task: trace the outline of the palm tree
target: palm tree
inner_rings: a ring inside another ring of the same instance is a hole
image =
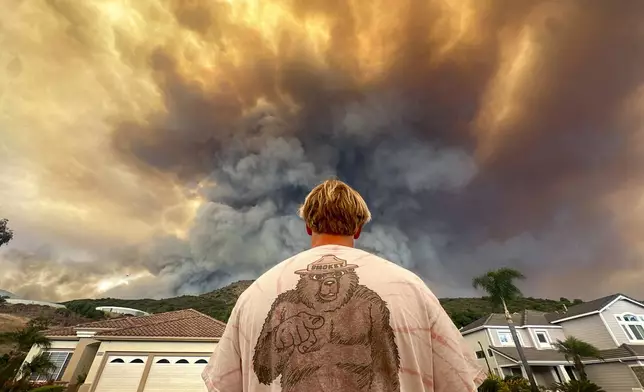
[[[501,268],[499,269],[490,271],[485,274],[473,279],[472,283],[474,288],[479,289],[483,289],[488,295],[490,301],[496,306],[502,306],[511,334],[523,366],[530,382],[532,392],[538,392],[537,385],[531,368],[528,364],[523,348],[520,343],[511,315],[507,307],[506,301],[522,296],[520,289],[513,282],[518,279],[525,279],[524,275],[516,269],[508,268]]]
[[[573,362],[576,369],[580,374],[582,381],[588,380],[582,358],[594,358],[602,360],[601,353],[598,348],[591,344],[571,336],[562,341],[560,340],[553,344],[554,348],[565,356],[566,360]]]
[[[7,343],[12,345],[16,348],[10,352],[7,358],[3,361],[4,365],[0,367],[0,388],[8,380],[13,378],[17,371],[22,370],[20,366],[33,345],[37,345],[43,349],[49,348],[51,344],[49,340],[42,334],[40,325],[30,325],[22,329],[12,332],[0,333],[0,343]],[[40,361],[33,364],[33,368],[41,367],[44,361]]]
[[[8,343],[16,345],[19,352],[27,353],[34,344],[46,349],[50,347],[50,341],[42,333],[40,328],[36,326],[29,326],[20,330],[0,334],[0,342]]]
[[[56,365],[52,362],[48,354],[44,352],[41,352],[29,361],[24,363],[21,368],[21,380],[27,380],[33,375],[40,374],[44,375],[49,373],[56,369]]]

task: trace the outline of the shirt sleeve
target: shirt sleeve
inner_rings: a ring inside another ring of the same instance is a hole
[[[209,392],[243,392],[242,379],[242,363],[240,354],[239,333],[238,324],[239,314],[237,306],[233,311],[222,337],[216,346],[208,364],[202,373],[202,377]]]
[[[433,352],[433,364],[434,392],[474,392],[485,378],[485,372],[477,363],[474,353],[442,307],[437,305],[436,317],[431,332]]]

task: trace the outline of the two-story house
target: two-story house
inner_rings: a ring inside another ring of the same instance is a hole
[[[644,391],[644,304],[622,294],[616,294],[571,307],[565,311],[547,314],[528,310],[513,315],[513,320],[528,362],[539,385],[548,387],[556,382],[578,379],[578,375],[570,362],[552,348],[552,343],[572,336],[594,345],[601,350],[603,360],[591,359],[584,360],[588,377],[609,392],[625,392]],[[486,367],[488,362],[492,372],[503,376],[513,374],[525,374],[518,354],[503,315],[493,314],[476,321],[462,328],[461,333],[475,350],[482,366]]]
[[[552,343],[565,338],[563,327],[549,322],[546,313],[529,310],[512,315],[513,323],[516,327],[517,334],[538,385],[543,386],[549,386],[556,382],[564,382],[577,377],[572,365],[562,355],[552,348]],[[502,377],[510,375],[522,375],[526,378],[526,372],[523,368],[504,314],[491,314],[462,328],[461,332],[465,339],[476,352],[477,357],[481,366]]]

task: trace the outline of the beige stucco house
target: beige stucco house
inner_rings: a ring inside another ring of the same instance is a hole
[[[529,364],[539,385],[547,387],[554,383],[575,379],[579,376],[570,363],[552,347],[552,343],[573,336],[596,346],[602,351],[603,361],[593,359],[584,361],[589,378],[609,392],[644,392],[644,304],[622,294],[616,294],[571,307],[564,312],[548,314],[529,310],[512,315],[514,323]],[[504,316],[500,314],[491,314],[462,328],[461,332],[466,340],[476,352],[481,366],[486,367],[488,362],[493,373],[503,376],[514,374],[526,376]]]
[[[38,380],[52,379],[72,386],[78,384],[79,377],[85,377],[85,381],[77,390],[83,392],[202,392],[206,390],[200,375],[209,360],[215,346],[224,332],[225,324],[197,311],[190,309],[144,316],[121,318],[101,321],[69,327],[48,330],[44,333],[51,341],[51,347],[46,351],[57,366],[50,374],[34,377]],[[35,345],[24,361],[28,361],[42,351]]]

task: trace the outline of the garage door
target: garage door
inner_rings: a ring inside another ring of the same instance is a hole
[[[154,357],[152,366],[144,388],[144,392],[206,392],[207,390],[201,376],[201,374],[208,362],[208,357]]]
[[[136,392],[138,388],[144,369],[147,356],[126,356],[110,355],[98,381],[97,387],[95,392]]]

